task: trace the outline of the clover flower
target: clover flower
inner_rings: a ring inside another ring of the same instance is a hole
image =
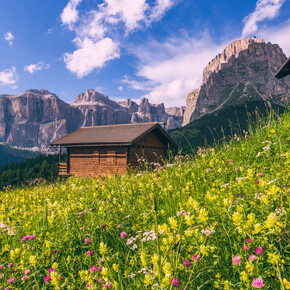
[[[87,251],[87,255],[89,256],[93,256],[93,253],[91,251]]]
[[[111,282],[106,282],[102,287],[106,289],[111,289],[112,285]]]
[[[25,273],[24,271],[25,276],[29,275],[31,272],[28,268],[26,271],[25,269]]]
[[[249,249],[250,248],[246,245],[244,245],[243,248],[244,251],[248,251]]]
[[[123,240],[124,239],[127,237],[127,233],[125,232],[121,232],[120,236]]]
[[[47,275],[49,276],[46,276],[44,280],[45,282],[49,282],[51,280],[51,276]]]
[[[247,241],[246,242],[250,244],[252,241],[252,240],[253,239],[249,238],[245,240]]]
[[[92,273],[97,271],[97,269],[94,265],[92,268],[91,266],[90,272]]]
[[[177,278],[171,278],[170,282],[172,285],[173,283],[175,287],[178,287],[179,286],[179,282]]]
[[[263,279],[259,277],[259,278],[254,279],[252,283],[252,286],[255,288],[263,288],[265,285]]]
[[[56,271],[55,270],[54,268],[50,268],[48,271],[49,274]]]
[[[236,255],[236,256],[232,258],[232,261],[233,265],[239,265],[241,262],[242,258],[240,256]]]
[[[86,238],[84,242],[86,244],[90,243],[92,241],[90,239]]]
[[[197,261],[199,258],[199,254],[193,256],[193,261]]]
[[[257,248],[255,252],[256,255],[259,255],[263,253],[264,251],[262,247],[257,247]]]
[[[186,259],[185,259],[183,263],[183,266],[186,267],[190,267],[191,265],[190,261]]]
[[[8,279],[7,282],[12,283],[13,283],[17,280],[13,277],[12,277]]]
[[[20,279],[23,281],[26,281],[28,278],[28,276],[24,276]]]
[[[258,258],[254,255],[250,255],[248,259],[251,263],[252,262]]]

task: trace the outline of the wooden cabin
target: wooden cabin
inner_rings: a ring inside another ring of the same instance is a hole
[[[86,176],[120,174],[125,173],[130,165],[134,166],[138,164],[137,160],[141,157],[145,157],[148,162],[156,162],[161,160],[166,157],[166,151],[171,148],[178,148],[175,143],[157,121],[153,123],[145,123],[103,126],[83,127],[51,143],[51,147],[59,147],[59,175],[67,176],[72,175],[82,175]],[[67,159],[66,163],[61,163],[61,148],[67,148]]]

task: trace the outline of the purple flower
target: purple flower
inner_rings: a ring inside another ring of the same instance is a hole
[[[183,266],[186,267],[190,267],[191,265],[190,261],[186,259],[185,259],[183,263]]]

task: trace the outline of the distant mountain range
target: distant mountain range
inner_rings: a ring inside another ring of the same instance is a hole
[[[172,131],[173,137],[177,138],[180,146],[188,146],[177,137],[185,132],[185,136],[191,136],[195,139],[202,140],[205,136],[206,127],[211,127],[222,123],[236,111],[242,113],[245,104],[252,109],[257,106],[277,106],[283,108],[288,101],[290,86],[290,81],[287,77],[280,80],[275,79],[274,75],[287,58],[279,46],[275,44],[265,43],[263,39],[253,38],[246,38],[230,44],[205,67],[203,74],[203,81],[201,87],[190,92],[187,99],[186,107],[165,108],[163,104],[150,104],[147,98],[142,98],[139,105],[130,99],[118,102],[112,101],[106,96],[90,89],[80,95],[70,104],[63,101],[54,94],[44,90],[29,90],[19,95],[0,95],[0,141],[12,145],[21,147],[38,148],[46,151],[50,142],[63,136],[83,126],[92,126],[127,123],[152,122],[152,121],[165,122],[167,130],[184,126],[178,135],[177,131]],[[199,124],[196,128],[193,124]],[[193,144],[197,140],[192,140]]]

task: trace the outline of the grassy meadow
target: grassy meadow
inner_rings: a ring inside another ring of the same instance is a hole
[[[281,117],[271,115],[266,119],[261,119],[256,128],[235,136],[214,148],[201,148],[195,154],[175,157],[157,170],[146,170],[136,173],[105,178],[71,178],[53,183],[4,191],[0,192],[0,289],[257,289],[290,289],[290,233],[289,214],[290,200],[289,173],[290,155],[289,148],[290,114],[286,113]]]

